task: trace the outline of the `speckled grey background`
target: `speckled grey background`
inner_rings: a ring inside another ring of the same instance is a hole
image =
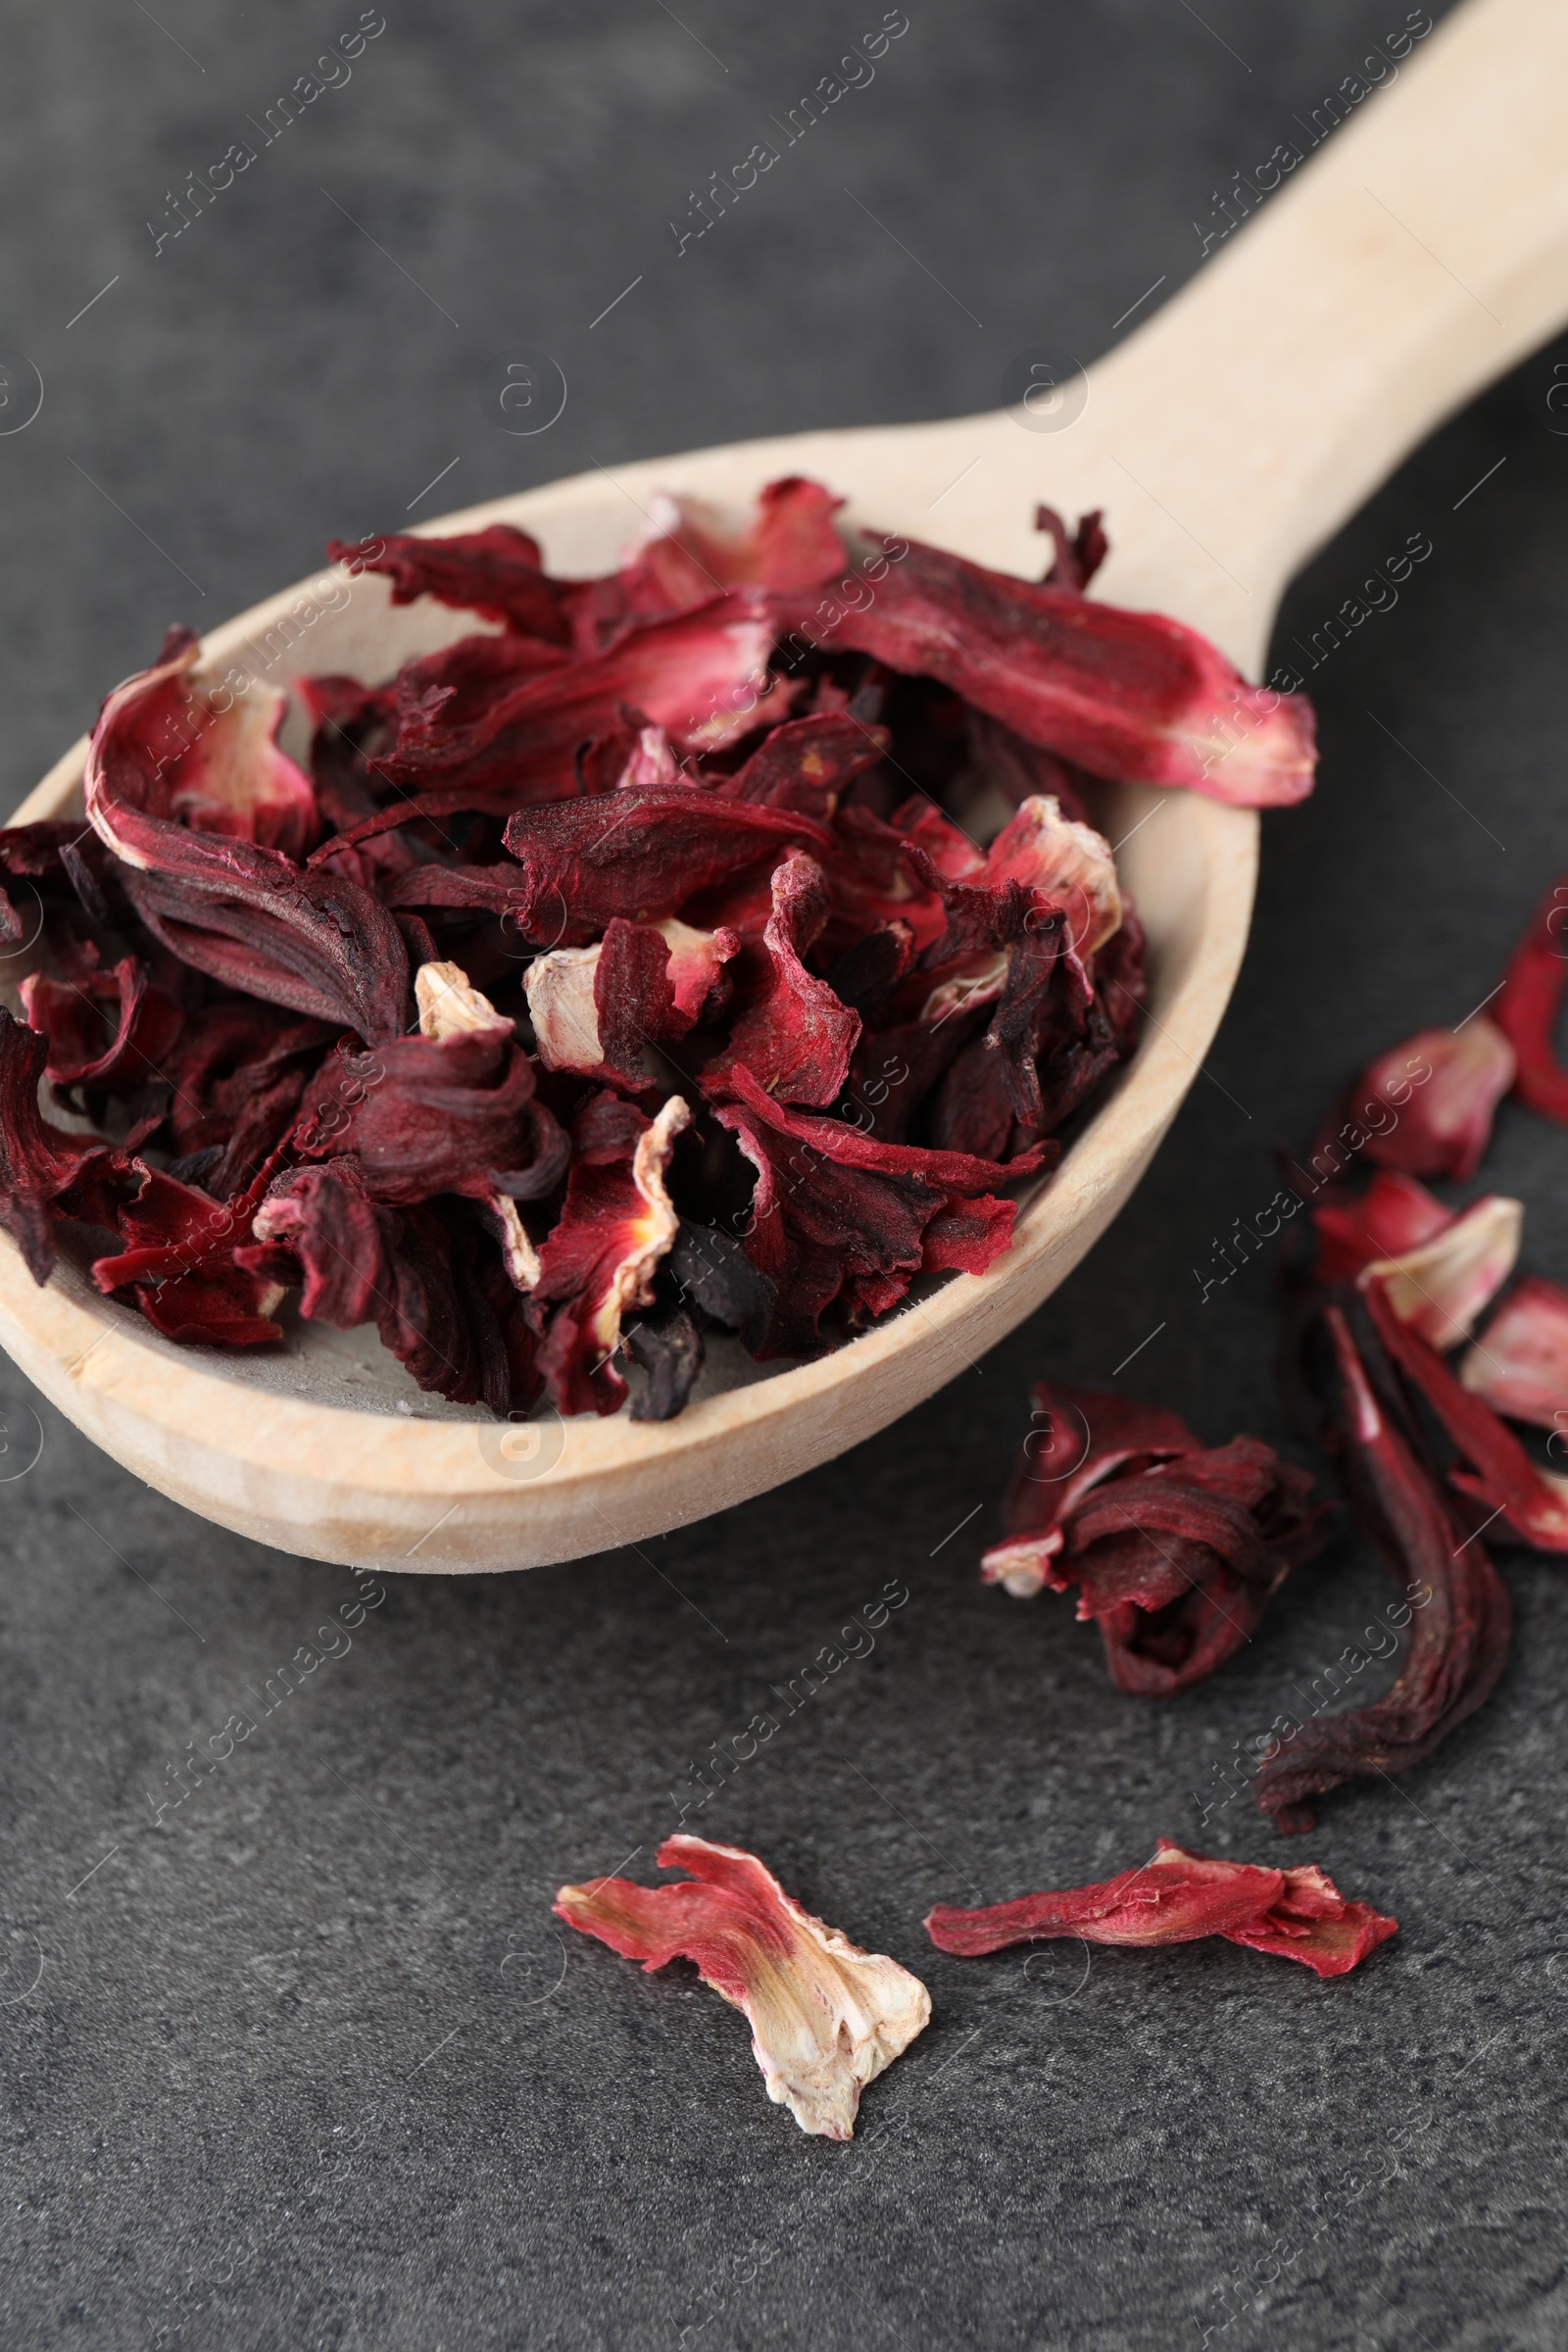
[[[1317,800],[1267,822],[1260,918],[1236,1004],[1170,1143],[1112,1235],[1036,1320],[899,1428],[797,1486],[653,1545],[512,1579],[402,1584],[161,1828],[170,1768],[354,1593],[350,1575],[287,1559],[189,1519],[100,1457],[0,1363],[9,1470],[0,1492],[4,2165],[0,2337],[8,2347],[921,2347],[1555,2349],[1568,2339],[1560,2189],[1568,1936],[1562,1926],[1564,1567],[1508,1555],[1520,1636],[1495,1700],[1417,1775],[1330,1803],[1311,1841],[1286,1849],[1218,1770],[1351,1640],[1390,1588],[1359,1544],[1343,1542],[1210,1686],[1165,1706],[1116,1696],[1066,1603],[1014,1604],[974,1575],[1034,1374],[1102,1380],[1158,1325],[1124,1385],[1177,1402],[1208,1437],[1287,1434],[1271,1391],[1271,1268],[1260,1263],[1198,1303],[1213,1237],[1269,1199],[1275,1137],[1298,1139],[1359,1056],[1484,998],[1540,884],[1561,865],[1568,439],[1552,431],[1548,352],[1438,436],[1298,585],[1280,626],[1283,656],[1412,529],[1435,547],[1399,601],[1315,674],[1325,758]],[[42,370],[43,413],[0,447],[3,788],[13,803],[176,616],[208,624],[312,566],[323,540],[417,514],[617,458],[818,423],[919,417],[988,405],[1014,351],[1055,339],[1091,358],[1144,288],[1190,273],[1215,183],[1264,156],[1404,13],[1395,0],[908,0],[910,31],[735,214],[678,260],[667,223],[882,12],[704,0],[487,8],[386,0],[387,30],[213,209],[154,257],[167,192],[210,164],[356,14],[355,6],[8,5],[0,168],[0,341]],[[892,1576],[912,1593],[880,1638],[699,1817],[711,1835],[756,1845],[811,1907],[921,1969],[937,2005],[932,2030],[867,2096],[855,2145],[809,2142],[763,2097],[741,2022],[679,1968],[654,1980],[551,1924],[557,1882],[650,1863],[686,1763],[746,1719]],[[925,1908],[1125,1867],[1162,1832],[1256,1860],[1311,1855],[1404,1923],[1362,1974],[1333,1984],[1221,1943],[1143,1955],[1053,1946],[966,1965],[925,1947]],[[1486,1179],[1528,1199],[1527,1262],[1568,1269],[1568,1138],[1509,1109]],[[527,343],[557,356],[571,396],[548,434],[509,439],[481,412],[493,354]],[[849,200],[849,188],[985,323],[980,329]]]

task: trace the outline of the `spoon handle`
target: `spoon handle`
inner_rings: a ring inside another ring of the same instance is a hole
[[[1204,582],[1207,624],[1250,666],[1263,656],[1273,606],[1288,580],[1438,423],[1568,321],[1568,9],[1563,0],[1470,0],[1397,63],[1375,58],[1296,131],[1296,164],[1274,193],[1257,192],[1258,218],[1221,245],[1173,302],[1092,372],[1093,400],[1104,447],[1117,449],[1122,425],[1150,497],[1177,508],[1162,526],[1156,508],[1106,570],[1105,590],[1116,602],[1140,603],[1140,574],[1170,571],[1172,525],[1212,553],[1227,577]],[[1309,145],[1353,104],[1353,115],[1313,159]],[[1170,387],[1163,411],[1149,399],[1152,382]],[[1191,397],[1194,376],[1210,388],[1202,401]],[[1393,86],[1369,88],[1374,69]]]

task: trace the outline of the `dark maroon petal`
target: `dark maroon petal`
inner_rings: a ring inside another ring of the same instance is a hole
[[[480,531],[438,538],[391,534],[377,540],[368,554],[364,547],[334,540],[327,545],[327,560],[347,564],[352,570],[384,573],[392,580],[392,602],[402,605],[427,594],[446,606],[471,611],[510,629],[564,643],[568,633],[557,585],[543,573],[539,546],[529,535],[510,525],[494,524]]]
[[[1102,510],[1091,510],[1080,518],[1076,532],[1070,535],[1062,516],[1053,508],[1042,503],[1036,510],[1036,529],[1052,534],[1055,551],[1052,564],[1044,575],[1045,585],[1081,592],[1087,588],[1108,552],[1108,540],[1102,526]]]
[[[829,912],[829,892],[821,867],[805,851],[792,851],[774,871],[771,884],[772,910],[762,938],[771,972],[762,996],[736,1021],[727,1047],[704,1072],[704,1087],[713,1099],[723,1093],[728,1073],[738,1064],[778,1101],[826,1106],[842,1093],[861,1026],[860,1015],[842,1004],[827,981],[808,971],[804,958],[822,932]]]
[[[1509,964],[1501,991],[1490,1006],[1492,1017],[1513,1049],[1517,1059],[1516,1093],[1531,1108],[1568,1124],[1568,1075],[1557,1055],[1555,1038],[1564,996],[1568,989],[1568,883],[1558,882],[1543,899]]]
[[[292,1171],[264,1201],[254,1220],[261,1248],[240,1251],[241,1262],[272,1267],[285,1247],[304,1284],[301,1315],[347,1330],[373,1321],[382,1343],[407,1368],[419,1387],[461,1403],[486,1402],[498,1415],[532,1401],[530,1390],[519,1389],[518,1370],[530,1351],[526,1334],[498,1322],[495,1301],[510,1315],[514,1296],[490,1250],[488,1268],[475,1260],[488,1249],[459,1201],[394,1208],[367,1198],[354,1163],[347,1159]]]
[[[776,1308],[760,1356],[814,1353],[823,1344],[822,1320],[831,1308],[851,1327],[896,1303],[917,1271],[984,1271],[1008,1246],[1015,1209],[1012,1201],[991,1198],[992,1188],[1035,1170],[1054,1149],[1041,1146],[1007,1171],[969,1155],[882,1143],[847,1124],[798,1111],[776,1102],[738,1062],[727,1073],[717,1120],[731,1131],[757,1173],[753,1200],[742,1229],[749,1256],[775,1287]]]
[[[245,1348],[271,1344],[282,1338],[282,1327],[273,1319],[272,1310],[280,1303],[288,1286],[274,1275],[234,1261],[213,1264],[137,1289],[137,1303],[146,1319],[165,1336],[180,1344]]]
[[[1237,806],[1275,806],[1300,801],[1312,787],[1314,757],[1312,716],[1304,698],[1250,686],[1212,644],[1174,619],[1090,602],[1068,589],[1025,582],[918,543],[887,542],[887,556],[871,600],[820,631],[827,648],[866,651],[897,670],[939,679],[1024,737],[1099,774],[1153,784],[1187,786]]]
[[[507,847],[516,864],[507,905],[517,937],[553,947],[591,941],[617,915],[643,921],[676,913],[697,894],[727,878],[739,867],[774,856],[792,841],[831,855],[832,837],[809,817],[730,802],[690,786],[657,791],[634,791],[517,812],[507,825]],[[487,883],[500,881],[500,869],[490,868]],[[442,904],[432,897],[413,903]]]
[[[505,1026],[442,1037],[402,1037],[363,1054],[339,1053],[328,1057],[310,1085],[301,1111],[293,1148],[306,1159],[352,1155],[365,1190],[374,1201],[406,1206],[451,1192],[485,1200],[497,1190],[528,1198],[528,1174],[542,1158],[554,1176],[564,1157],[557,1122],[535,1096],[534,1067]]]
[[[51,1207],[93,1164],[108,1158],[105,1147],[90,1140],[68,1135],[45,1122],[38,1107],[38,1089],[48,1055],[47,1042],[0,1004],[0,1226],[17,1245],[36,1284],[45,1284],[56,1260]]]
[[[772,728],[760,746],[739,769],[718,788],[721,795],[754,805],[786,809],[824,820],[830,819],[845,789],[856,777],[878,764],[887,747],[887,730],[867,726],[846,713],[827,712],[788,720]]]
[[[749,1352],[758,1352],[775,1306],[774,1287],[752,1261],[738,1238],[712,1227],[696,1225],[683,1217],[666,1264],[681,1298],[689,1298],[712,1321],[739,1334]]]
[[[1436,1348],[1395,1310],[1385,1284],[1374,1279],[1365,1283],[1364,1294],[1380,1341],[1437,1416],[1459,1456],[1459,1465],[1448,1469],[1449,1483],[1459,1494],[1483,1506],[1486,1516],[1498,1517],[1512,1534],[1535,1548],[1552,1552],[1568,1551],[1568,1488],[1537,1469],[1521,1444],[1480,1396],[1461,1383]]]
[[[676,1416],[688,1402],[705,1359],[702,1335],[690,1313],[678,1307],[657,1322],[644,1317],[626,1328],[624,1339],[626,1355],[649,1375],[646,1385],[633,1401],[631,1419],[644,1422],[661,1422]]]
[[[1412,1612],[1409,1647],[1391,1690],[1365,1707],[1315,1719],[1294,1730],[1260,1767],[1254,1785],[1258,1805],[1289,1832],[1312,1827],[1314,1795],[1359,1778],[1387,1778],[1419,1764],[1490,1695],[1505,1664],[1511,1636],[1511,1606],[1507,1592],[1478,1539],[1466,1536],[1374,1391],[1340,1307],[1330,1304],[1324,1315],[1334,1346],[1340,1394],[1338,1421],[1353,1501],[1404,1582],[1405,1603]],[[1374,1296],[1372,1309],[1386,1347],[1424,1346],[1390,1314],[1379,1315]]]
[[[21,992],[30,1026],[49,1037],[48,1078],[61,1087],[97,1087],[116,1094],[167,1078],[166,1064],[184,1024],[180,1005],[152,980],[138,957],[126,956],[111,971],[86,974],[79,980],[54,980],[39,972],[23,983]]]

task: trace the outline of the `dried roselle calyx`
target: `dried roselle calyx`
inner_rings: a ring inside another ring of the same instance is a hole
[[[1306,1831],[1314,1825],[1313,1797],[1357,1778],[1385,1779],[1420,1764],[1489,1697],[1506,1662],[1513,1619],[1507,1592],[1477,1537],[1467,1531],[1431,1471],[1396,1426],[1368,1373],[1343,1309],[1331,1301],[1322,1312],[1333,1352],[1335,1395],[1331,1420],[1352,1504],[1402,1585],[1411,1640],[1391,1690],[1370,1705],[1298,1725],[1259,1768],[1254,1785],[1257,1803],[1286,1831]],[[1367,1301],[1379,1336],[1408,1363],[1417,1351],[1450,1381],[1442,1359],[1386,1306],[1374,1285]]]
[[[1312,1478],[1256,1438],[1240,1437],[1224,1447],[1204,1448],[1173,1414],[1122,1398],[1044,1382],[1035,1390],[1035,1418],[1006,1497],[1007,1538],[985,1554],[981,1575],[1021,1597],[1078,1587],[1080,1620],[1098,1622],[1112,1681],[1123,1690],[1150,1695],[1168,1695],[1201,1681],[1250,1638],[1285,1576],[1319,1550],[1328,1534],[1329,1510],[1311,1500]]]
[[[1491,1008],[1494,1020],[1513,1050],[1517,1060],[1516,1093],[1531,1108],[1568,1124],[1568,1073],[1558,1058],[1555,1042],[1558,1020],[1568,984],[1568,882],[1558,882],[1543,899],[1508,966],[1504,982]]]
[[[1358,1201],[1328,1203],[1310,1212],[1320,1241],[1315,1276],[1324,1285],[1354,1278],[1362,1290],[1378,1284],[1394,1313],[1435,1347],[1450,1350],[1470,1335],[1475,1322],[1512,1271],[1522,1238],[1523,1206],[1517,1200],[1488,1195],[1460,1214],[1448,1211],[1412,1179],[1379,1174]]]
[[[1460,1384],[1497,1413],[1560,1432],[1568,1425],[1568,1289],[1535,1276],[1525,1278],[1502,1303],[1458,1367]]]
[[[1067,1936],[1126,1947],[1155,1947],[1217,1936],[1266,1953],[1298,1961],[1321,1977],[1346,1975],[1397,1931],[1398,1923],[1363,1902],[1347,1900],[1317,1865],[1282,1870],[1195,1855],[1161,1838],[1150,1863],[1104,1882],[1056,1892],[1043,1891],[973,1911],[938,1906],[926,1918],[927,1932],[941,1950],[966,1957],[984,1955],[1026,1940]]]
[[[1368,1126],[1360,1153],[1376,1166],[1416,1178],[1448,1178],[1462,1183],[1475,1174],[1491,1138],[1495,1107],[1516,1081],[1516,1053],[1503,1031],[1484,1013],[1476,1013],[1456,1031],[1436,1028],[1418,1033],[1375,1059],[1346,1093],[1328,1119],[1320,1144],[1339,1133],[1346,1120],[1358,1119]],[[1377,1106],[1396,1113],[1376,1127],[1370,1123]]]
[[[851,2139],[862,2090],[907,2047],[930,2020],[930,1997],[920,1981],[887,1956],[865,1952],[795,1902],[753,1853],[679,1834],[665,1840],[656,1856],[660,1867],[689,1872],[684,1882],[650,1888],[616,1877],[560,1889],[553,1909],[564,1922],[654,1971],[680,1957],[694,1961],[706,1983],[745,2014],[753,2030],[753,2049],[772,2101],[787,2105],[804,2132],[837,2140]]]
[[[37,1094],[48,1054],[48,1042],[0,1004],[0,1226],[16,1243],[36,1284],[43,1286],[57,1261],[53,1224],[58,1215],[69,1213],[71,1192],[111,1159],[105,1145],[56,1129],[41,1117]]]

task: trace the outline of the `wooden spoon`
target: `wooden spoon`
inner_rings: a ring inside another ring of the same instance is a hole
[[[1114,551],[1095,593],[1194,622],[1255,675],[1283,586],[1426,432],[1568,319],[1568,179],[1560,155],[1568,98],[1568,11],[1559,0],[1471,0],[1399,65],[1396,85],[1368,96],[1323,153],[1293,172],[1171,303],[1079,381],[1020,409],[916,426],[817,433],[723,448],[583,475],[429,524],[431,533],[513,520],[538,535],[556,571],[605,570],[661,487],[739,506],[775,475],[805,471],[848,494],[850,518],[937,542],[991,565],[1039,576],[1035,504],[1108,510]],[[1012,1250],[984,1277],[959,1277],[822,1360],[768,1373],[722,1349],[686,1413],[664,1427],[587,1419],[506,1427],[420,1395],[371,1335],[308,1326],[265,1356],[176,1348],[69,1266],[38,1290],[9,1241],[0,1243],[0,1340],[48,1397],[135,1474],[196,1511],[279,1547],[326,1559],[442,1572],[517,1567],[579,1555],[662,1532],[773,1486],[857,1444],[930,1394],[1034,1309],[1076,1264],[1130,1194],[1203,1062],[1246,947],[1257,849],[1257,818],[1189,793],[1105,786],[1098,809],[1152,939],[1151,1017],[1145,1041],[1053,1178],[1022,1210]],[[205,641],[209,663],[263,671],[348,670],[374,679],[469,625],[433,605],[393,610],[381,581],[326,575],[326,605],[305,584],[254,609]],[[77,743],[17,812],[26,821],[78,809],[85,744]]]

